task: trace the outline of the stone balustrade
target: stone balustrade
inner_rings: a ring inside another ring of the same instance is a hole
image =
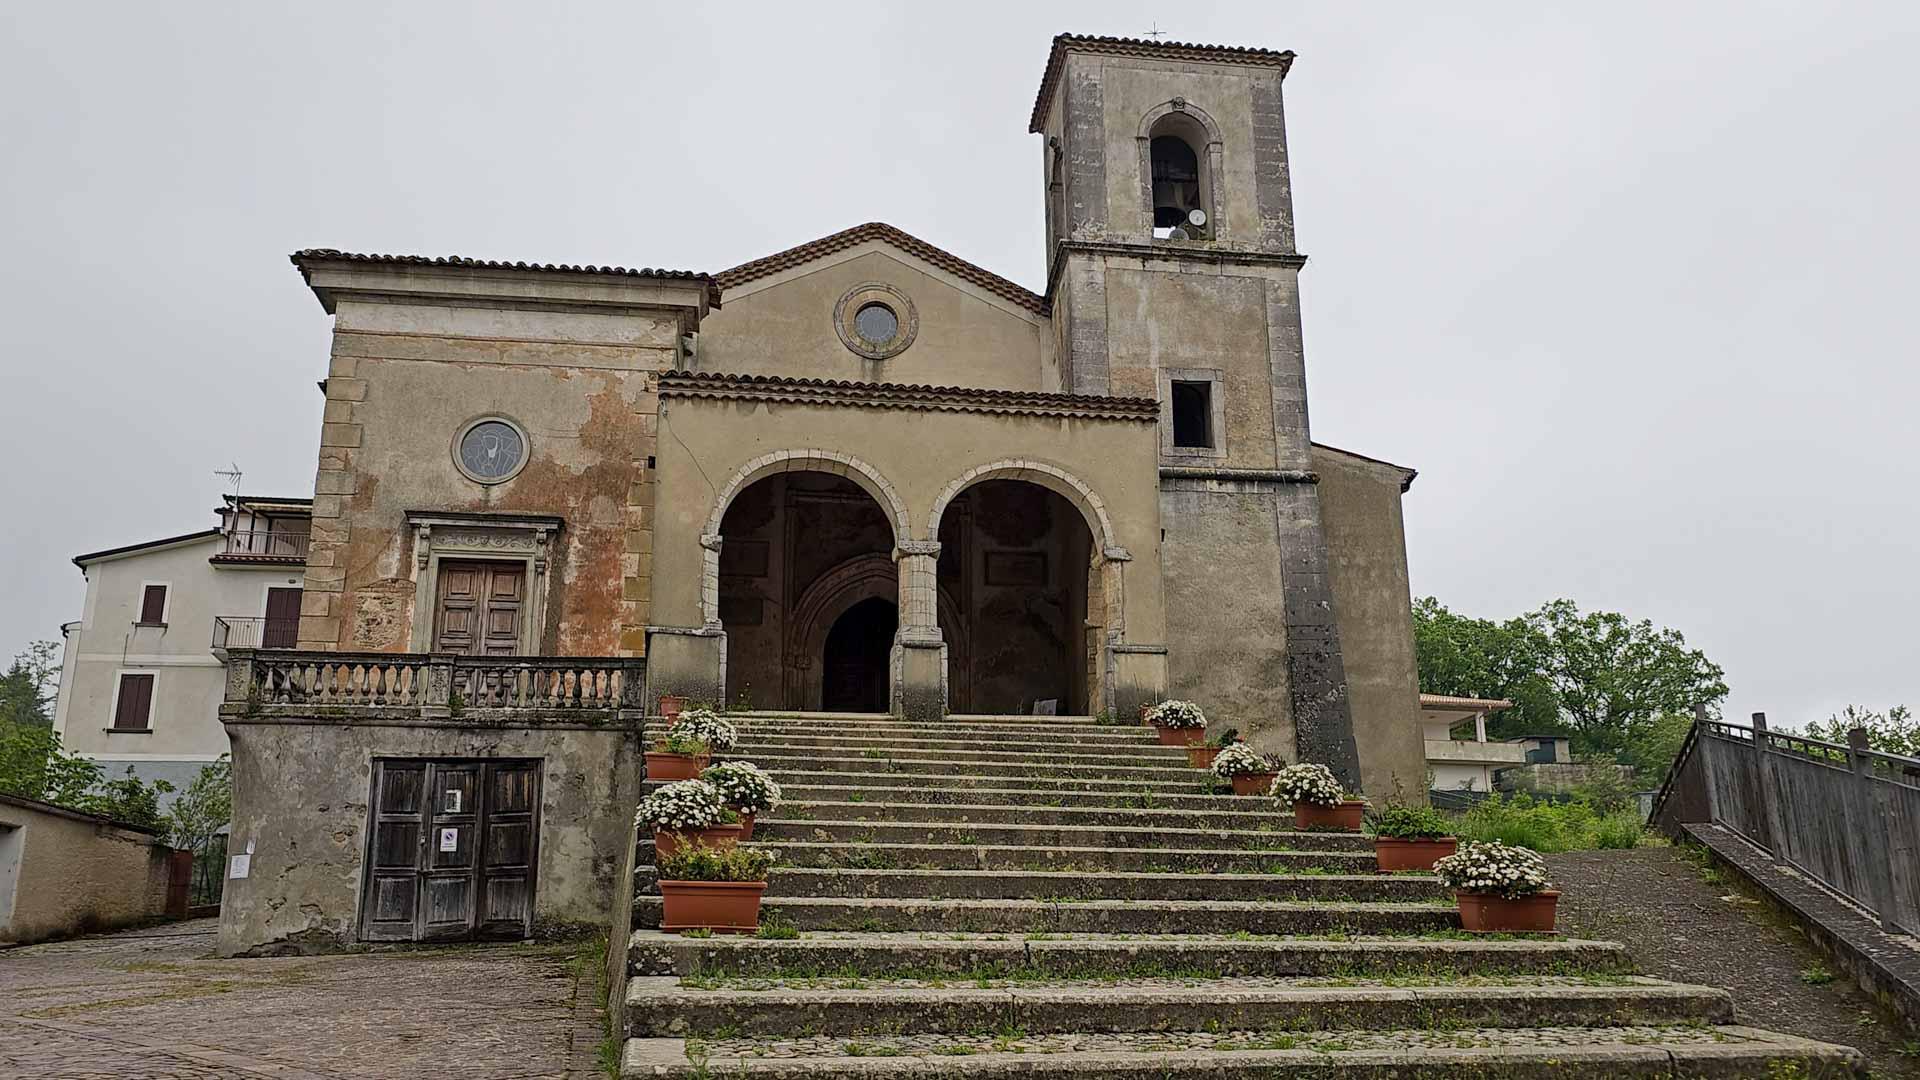
[[[230,649],[223,714],[283,708],[419,710],[422,716],[451,716],[474,710],[534,713],[645,713],[645,660],[633,658],[514,656],[480,657],[435,653],[377,653],[275,649]]]

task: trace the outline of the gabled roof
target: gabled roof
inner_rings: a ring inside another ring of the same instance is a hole
[[[734,267],[713,276],[721,290],[736,288],[745,284],[869,242],[886,243],[1014,303],[1040,314],[1048,314],[1049,308],[1044,297],[947,251],[885,223],[869,222]]]
[[[1042,132],[1066,54],[1070,51],[1177,61],[1221,62],[1277,67],[1283,79],[1296,55],[1291,51],[1280,51],[1257,48],[1067,34],[1054,37],[1030,121],[1030,133]]]
[[[223,533],[217,527],[206,530],[112,548],[75,556],[72,561],[78,566],[84,567],[90,563],[139,552],[220,537]]]
[[[901,384],[777,376],[672,371],[659,375],[658,390],[661,396],[772,400],[870,408],[899,408],[923,411],[1008,413],[1156,422],[1160,413],[1157,399],[915,384]]]

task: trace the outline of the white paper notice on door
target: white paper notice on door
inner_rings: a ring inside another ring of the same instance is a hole
[[[457,852],[459,828],[441,828],[439,835],[439,852]]]
[[[230,879],[244,879],[249,877],[251,853],[243,853],[230,856],[228,875]]]
[[[461,812],[461,789],[447,789],[445,793],[445,803],[444,812],[450,814],[457,814]]]

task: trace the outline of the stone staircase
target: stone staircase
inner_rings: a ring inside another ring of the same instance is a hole
[[[758,938],[661,935],[649,843],[642,839],[629,950],[623,1077],[1081,1077],[1126,1078],[1752,1077],[1779,1080],[1856,1074],[1853,1051],[1736,1025],[1725,992],[1635,976],[1623,948],[1610,942],[1465,936],[1450,897],[1427,875],[1377,875],[1369,839],[1299,831],[1273,801],[1211,793],[1210,778],[1142,727],[1103,725],[1086,718],[957,717],[922,725],[877,716],[748,714],[734,717],[744,743],[734,754],[772,770],[788,802],[757,826],[753,844],[778,850]]]

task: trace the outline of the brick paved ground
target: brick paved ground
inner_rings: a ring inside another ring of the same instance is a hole
[[[200,920],[141,931],[0,951],[0,1076],[76,1080],[146,1078],[274,1077],[283,1080],[421,1076],[586,1078],[597,1075],[593,1062],[600,1031],[592,978],[574,979],[574,945],[473,946],[332,956],[212,960],[213,920]]]

